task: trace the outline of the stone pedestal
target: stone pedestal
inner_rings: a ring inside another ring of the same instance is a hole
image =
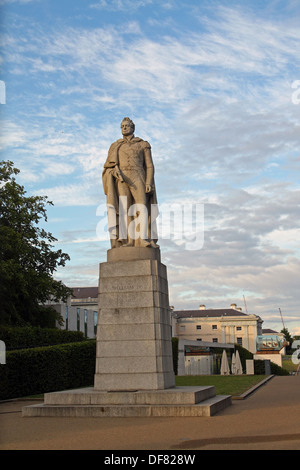
[[[116,392],[97,391],[93,388],[79,389],[45,394],[45,399],[43,404],[32,405],[23,407],[22,412],[23,417],[84,417],[88,418],[115,417],[193,417],[212,416],[231,405],[231,396],[215,395],[215,386],[177,387],[164,390]]]
[[[147,390],[158,390],[175,387],[173,365],[171,335],[171,323],[169,307],[168,286],[166,267],[160,262],[160,250],[156,248],[123,247],[114,249],[108,251],[107,263],[100,263],[99,288],[98,302],[99,306],[97,338],[96,367],[94,385],[95,390],[118,391]]]
[[[130,417],[211,416],[231,405],[231,396],[216,395],[214,386],[200,387],[175,387],[172,352],[171,328],[166,267],[160,262],[160,249],[129,247],[108,250],[107,263],[100,263],[99,296],[99,310],[97,336],[96,368],[93,388],[70,390],[45,394],[44,403],[22,408],[23,417]]]

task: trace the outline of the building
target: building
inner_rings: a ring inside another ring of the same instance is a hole
[[[98,287],[75,287],[73,290],[73,296],[69,298],[66,303],[62,302],[54,304],[50,301],[47,304],[52,306],[57,312],[59,312],[63,321],[63,325],[58,327],[72,331],[82,331],[87,338],[96,338],[98,315]]]
[[[256,351],[256,344],[257,336],[262,335],[262,325],[263,321],[258,315],[245,313],[235,304],[231,304],[230,308],[216,309],[209,309],[201,304],[198,310],[175,310],[170,306],[172,322],[172,336],[184,340],[213,343],[239,344],[254,354]],[[69,299],[67,303],[51,304],[60,314],[64,322],[61,328],[76,331],[82,331],[87,338],[95,338],[97,332],[98,310],[98,287],[73,287],[73,297]]]
[[[200,305],[199,310],[188,310],[172,311],[172,335],[181,339],[196,341],[201,341],[215,343],[223,343],[238,344],[247,349],[252,353],[256,353],[256,340],[257,336],[262,334],[262,326],[263,320],[258,316],[254,314],[246,314],[235,304],[231,304],[230,308],[216,309],[207,309],[204,305]]]

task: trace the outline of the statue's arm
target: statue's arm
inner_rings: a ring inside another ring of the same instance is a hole
[[[147,146],[144,150],[145,159],[146,175],[146,193],[148,193],[154,190],[154,168],[151,151],[151,147],[149,146],[150,147]]]

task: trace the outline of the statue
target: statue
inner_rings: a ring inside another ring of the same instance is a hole
[[[140,138],[134,136],[135,124],[126,116],[121,123],[121,130],[123,137],[112,144],[109,149],[102,176],[104,191],[107,199],[108,222],[111,244],[111,248],[134,246],[158,248],[157,242],[155,219],[157,215],[157,203],[154,179],[154,169],[150,144]]]

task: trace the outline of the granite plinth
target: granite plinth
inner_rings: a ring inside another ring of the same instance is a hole
[[[157,390],[122,392],[100,392],[92,388],[80,389],[69,391],[46,393],[43,404],[27,406],[22,409],[22,417],[141,417],[145,416],[160,417],[183,416],[197,417],[202,416],[212,416],[231,405],[231,396],[223,395],[215,395],[215,386],[205,387],[177,387],[166,390]]]
[[[153,390],[169,389],[175,386],[175,380],[173,368],[171,333],[171,321],[169,305],[168,284],[166,267],[160,261],[160,248],[128,247],[122,247],[109,250],[107,256],[108,261],[100,264],[98,303],[99,307],[97,335],[96,366],[94,384],[95,389],[99,391]]]
[[[123,247],[111,249],[107,251],[107,262],[125,261],[129,261],[150,259],[154,260],[161,261],[160,248],[144,247],[140,247],[136,246],[134,247]]]

